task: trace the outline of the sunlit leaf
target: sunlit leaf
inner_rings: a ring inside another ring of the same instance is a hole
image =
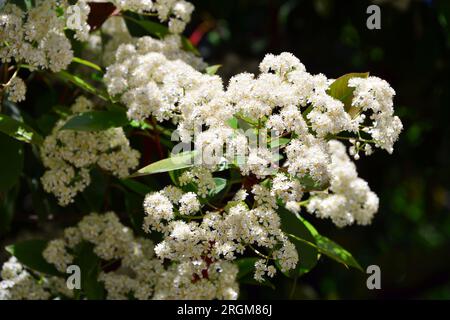
[[[353,117],[357,114],[358,110],[359,109],[351,106],[353,98],[353,94],[354,88],[348,86],[348,81],[352,78],[366,78],[370,75],[367,71],[366,73],[352,73],[346,74],[340,77],[333,82],[328,89],[327,93],[334,98],[341,101],[344,105],[345,110]]]
[[[43,138],[33,129],[29,126],[24,123],[14,119],[4,114],[0,114],[0,131],[16,139],[27,143],[40,144],[43,142]]]
[[[153,163],[145,167],[140,169],[129,177],[134,177],[141,176],[158,173],[167,172],[180,169],[192,167],[194,164],[194,159],[197,152],[195,151],[190,151],[188,152],[183,152],[175,155],[169,158],[164,159]]]
[[[217,64],[219,65],[213,65],[206,68],[206,73],[209,75],[215,75],[219,69],[223,65]]]

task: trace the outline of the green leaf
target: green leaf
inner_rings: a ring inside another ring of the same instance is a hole
[[[22,264],[31,269],[36,271],[51,275],[59,276],[61,275],[52,264],[48,263],[44,258],[41,253],[46,249],[48,241],[43,240],[29,240],[22,242],[8,246],[4,249],[17,258]]]
[[[206,68],[206,73],[209,75],[215,75],[220,67],[222,67],[222,65],[218,64],[217,65],[213,65]]]
[[[164,159],[153,163],[145,167],[140,169],[135,173],[130,176],[130,178],[135,177],[153,174],[157,173],[168,172],[175,170],[192,167],[194,164],[194,159],[197,152],[195,151],[189,151],[187,152],[182,152],[175,155],[169,158]]]
[[[212,197],[218,194],[225,189],[225,188],[227,184],[227,180],[223,178],[218,178],[216,177],[212,179],[215,181],[215,185],[216,185],[215,189],[211,190],[209,196]]]
[[[0,196],[0,236],[4,236],[10,229],[10,226],[14,215],[16,202],[19,189],[18,185],[13,188],[6,193]]]
[[[353,117],[357,114],[359,108],[352,107],[351,105],[353,98],[353,94],[354,88],[348,87],[348,81],[352,78],[366,78],[370,75],[367,71],[366,73],[352,73],[346,74],[340,77],[333,82],[328,89],[327,93],[334,98],[343,102],[345,110]]]
[[[304,188],[304,190],[308,192],[313,191],[320,191],[324,190],[328,188],[329,184],[328,182],[322,184],[313,179],[310,175],[307,174],[303,176],[304,177],[297,178],[301,184]]]
[[[142,183],[135,180],[129,179],[121,179],[120,181],[124,186],[138,194],[144,196],[149,193],[152,192],[152,188]]]
[[[16,139],[17,140],[22,141],[27,143],[31,143],[39,145],[43,142],[43,138],[33,129],[24,123],[16,120],[4,114],[0,114],[0,131]]]
[[[144,217],[145,216],[142,204],[143,202],[143,196],[130,192],[125,192],[125,205],[126,211],[130,220],[131,224],[136,235],[145,236],[146,234],[143,229],[143,225]]]
[[[240,258],[235,261],[239,269],[237,279],[241,284],[248,284],[253,285],[266,286],[275,289],[275,287],[270,281],[266,279],[262,282],[260,282],[254,279],[255,263],[261,258],[253,257],[247,257],[245,258]]]
[[[237,280],[241,279],[245,276],[255,271],[255,264],[259,259],[260,258],[252,257],[247,257],[245,258],[241,258],[236,260],[235,262],[238,267],[239,271],[238,270]]]
[[[0,193],[8,190],[15,185],[18,181],[22,172],[24,164],[24,155],[23,144],[7,135],[0,133],[0,144],[1,148],[0,165]]]
[[[90,173],[91,178],[91,182],[87,188],[82,192],[82,194],[87,203],[89,207],[91,212],[98,212],[102,209],[105,202],[105,197],[109,197],[109,193],[107,192],[108,182],[108,178],[99,168],[94,168]]]
[[[352,267],[357,269],[363,272],[363,270],[359,263],[355,259],[352,254],[342,247],[328,238],[324,236],[318,234],[315,236],[316,240],[317,246],[320,252],[332,259],[344,265],[348,268],[348,267]]]
[[[279,207],[278,212],[280,216],[282,230],[290,237],[290,241],[294,244],[297,250],[299,258],[299,261],[295,270],[289,272],[288,276],[294,277],[297,275],[302,275],[308,272],[316,265],[319,258],[319,252],[315,246],[315,238],[311,231],[295,213],[289,211],[283,207]]]
[[[94,131],[106,130],[110,128],[117,127],[121,127],[127,125],[129,121],[125,112],[121,111],[112,111],[91,111],[82,113],[74,116],[69,119],[60,130]]]
[[[71,61],[88,67],[100,72],[103,72],[102,68],[94,63],[77,57],[74,57]]]
[[[57,74],[61,79],[69,82],[94,95],[95,95],[104,100],[107,101],[109,100],[107,96],[104,94],[97,91],[97,89],[87,82],[81,78],[76,75],[71,74],[68,72],[63,70],[63,71],[58,72]]]
[[[230,127],[234,129],[238,129],[238,119],[235,117],[231,117],[233,118],[230,118],[227,122]]]
[[[277,148],[288,144],[291,140],[290,138],[286,138],[280,137],[282,138],[275,138],[274,140],[270,141],[270,148]]]
[[[317,230],[307,221],[303,217],[299,216],[298,217],[315,238],[315,245],[320,253],[321,253],[338,262],[343,264],[347,267],[353,267],[361,271],[364,271],[360,265],[353,256],[349,252],[339,245],[328,238],[319,234]]]
[[[81,273],[81,289],[85,296],[90,300],[100,300],[104,298],[105,294],[105,290],[102,283],[98,281],[98,277],[101,271],[100,259],[93,251],[93,244],[85,242],[81,242],[75,249],[76,253],[76,257],[73,262],[80,267]]]
[[[201,55],[197,48],[195,47],[189,39],[183,36],[181,38],[183,49],[189,52],[191,52],[198,56],[200,56]]]
[[[276,288],[274,284],[267,279],[265,279],[261,282],[258,281],[254,279],[253,275],[250,275],[250,274],[240,279],[239,283],[240,282],[242,284],[252,285],[261,286],[265,286],[270,288],[273,290],[277,289]]]
[[[128,30],[133,37],[141,37],[146,35],[150,35],[155,36],[159,38],[163,38],[170,33],[169,29],[165,26],[159,23],[145,19],[137,14],[128,11],[128,12],[123,13]],[[191,52],[198,56],[200,55],[198,50],[190,41],[190,40],[183,36],[181,36],[181,40],[182,44],[184,50]]]

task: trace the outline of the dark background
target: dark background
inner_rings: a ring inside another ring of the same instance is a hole
[[[290,52],[296,55],[311,73],[323,73],[332,79],[346,73],[367,71],[388,81],[396,91],[395,108],[404,125],[404,129],[392,155],[380,150],[370,157],[363,157],[357,163],[359,173],[380,197],[380,209],[370,227],[355,226],[338,229],[329,222],[306,216],[321,232],[347,248],[365,267],[372,264],[380,265],[382,275],[381,290],[367,290],[366,285],[367,274],[348,269],[323,257],[313,271],[299,279],[293,298],[359,299],[412,298],[450,298],[450,204],[449,181],[450,132],[448,123],[450,119],[450,76],[449,72],[450,26],[450,1],[386,1],[381,4],[381,30],[370,30],[366,27],[367,7],[373,3],[369,1],[316,0],[210,1],[193,1],[196,7],[193,20],[186,33],[196,43],[209,64],[224,64],[219,73],[226,79],[241,71],[257,72],[257,66],[266,53]],[[254,298],[288,298],[291,294],[292,282],[279,277],[275,281],[278,290],[249,286],[242,289],[243,296]]]

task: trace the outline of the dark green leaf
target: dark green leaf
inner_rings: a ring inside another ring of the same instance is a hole
[[[255,268],[255,264],[259,259],[260,258],[252,257],[248,257],[244,258],[241,258],[236,260],[235,262],[239,269],[239,271],[237,276],[237,280],[239,280],[248,274],[254,272]]]
[[[305,188],[303,189],[308,192],[313,191],[321,191],[329,187],[328,182],[321,184],[314,180],[311,176],[307,175],[304,176],[300,178],[296,178],[300,181],[301,185]]]
[[[169,29],[165,26],[159,23],[152,21],[148,20],[143,17],[131,12],[126,12],[123,14],[128,30],[132,36],[137,37],[141,37],[146,35],[150,35],[155,36],[159,38],[163,38],[170,33]],[[185,36],[181,36],[182,45],[184,50],[191,52],[197,55],[201,55],[198,51],[189,40]]]
[[[0,114],[0,131],[20,141],[37,144],[39,145],[43,142],[43,138],[34,130],[30,127],[24,123],[16,120],[4,114]]]
[[[81,289],[85,296],[90,300],[99,300],[103,299],[105,295],[105,291],[104,287],[102,283],[98,281],[98,277],[101,271],[100,262],[101,262],[99,258],[93,251],[94,246],[90,243],[82,242],[75,249],[76,253],[76,257],[73,262],[80,267],[81,273]]]
[[[0,159],[0,193],[8,190],[15,185],[18,181],[22,172],[24,163],[24,155],[23,144],[7,135],[0,133],[0,145],[2,149]]]
[[[279,207],[278,212],[281,219],[282,230],[290,236],[290,240],[295,246],[297,250],[299,258],[299,261],[295,270],[291,271],[288,275],[293,277],[307,273],[316,265],[319,258],[319,253],[315,245],[315,238],[308,227],[303,223],[299,216],[289,211],[282,207]]]
[[[144,196],[152,191],[152,188],[142,183],[132,179],[121,179],[120,182],[129,189],[142,196]]]
[[[247,257],[245,258],[240,258],[235,261],[239,269],[238,275],[237,276],[237,280],[242,284],[248,284],[253,285],[266,286],[275,289],[275,286],[271,282],[266,279],[262,282],[260,282],[254,279],[255,265],[256,261],[260,260],[260,258],[252,257]]]
[[[341,263],[347,267],[353,267],[363,272],[363,270],[359,263],[355,260],[351,253],[346,250],[328,238],[318,234],[315,236],[317,245],[320,252],[324,254],[330,258],[340,263]]]
[[[127,125],[129,121],[125,112],[115,111],[91,111],[83,113],[74,116],[69,119],[61,129],[62,130],[92,131],[99,131],[104,130],[115,127],[121,127]]]
[[[18,185],[4,194],[0,195],[0,236],[4,236],[9,230],[14,214],[16,201],[19,189]]]
[[[22,242],[8,246],[5,248],[9,253],[17,258],[22,264],[31,269],[40,272],[51,275],[55,275],[57,276],[61,275],[52,264],[49,263],[43,258],[42,253],[46,247],[48,242],[44,240],[29,240]]]
[[[105,197],[108,197],[107,189],[108,185],[108,177],[99,169],[96,168],[90,171],[91,178],[91,182],[88,187],[84,190],[82,194],[87,203],[89,207],[91,212],[100,212],[105,202]]]

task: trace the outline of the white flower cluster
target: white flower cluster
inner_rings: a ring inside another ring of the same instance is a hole
[[[0,300],[42,300],[49,299],[53,297],[62,297],[69,298],[73,297],[73,292],[67,288],[65,279],[55,276],[51,276],[49,277],[34,271],[29,271],[13,256],[8,261],[3,264],[1,274],[2,281],[0,281]]]
[[[162,41],[147,37],[140,38],[135,45],[131,44],[121,45],[116,52],[116,60],[114,64],[108,67],[104,78],[109,94],[113,96],[120,96],[120,100],[128,109],[128,118],[136,120],[142,120],[152,115],[161,121],[177,117],[179,104],[192,104],[202,96],[207,96],[209,91],[213,94],[214,79],[221,86],[220,78],[210,76],[206,82],[203,74],[191,67],[188,63],[201,64],[192,54],[182,51],[179,37],[171,36]]]
[[[374,215],[378,209],[379,200],[376,194],[371,191],[366,181],[358,177],[355,164],[350,159],[346,152],[345,147],[341,142],[333,140],[328,142],[330,153],[331,151],[331,162],[328,167],[330,177],[330,186],[327,192],[313,192],[307,206],[307,210],[321,218],[330,218],[337,226],[341,227],[355,223],[362,225],[366,225],[370,223]]]
[[[87,22],[90,11],[90,7],[87,2],[90,2],[86,0],[78,0],[75,4],[70,6],[67,8],[66,17],[67,20],[66,24],[68,28],[75,31],[75,38],[82,41],[86,41],[89,37],[90,27]]]
[[[51,135],[47,136],[40,150],[43,163],[47,170],[41,179],[44,188],[47,192],[52,193],[57,197],[60,205],[64,206],[72,202],[75,195],[85,189],[90,183],[89,170],[95,165],[121,178],[129,175],[129,171],[138,166],[140,153],[131,148],[122,128],[112,128],[107,130],[94,132],[88,131],[60,130],[67,120],[59,120],[55,126]],[[93,109],[93,103],[86,98],[81,96],[76,101],[71,109],[74,114]]]
[[[20,300],[24,299],[31,300],[42,300],[50,298],[50,294],[43,286],[39,285],[37,280],[19,263],[15,257],[11,257],[8,261],[3,264],[1,275],[2,281],[0,281],[0,300]]]
[[[26,88],[26,84],[20,77],[16,76],[10,80],[6,86],[6,91],[8,95],[8,99],[13,102],[19,102],[25,100]]]
[[[358,109],[354,117],[346,111],[342,102],[330,96],[328,91],[331,81],[323,75],[310,75],[298,59],[291,54],[267,55],[260,65],[261,74],[256,78],[253,74],[244,73],[233,77],[225,91],[219,77],[201,73],[179,59],[172,60],[164,55],[146,49],[140,52],[144,45],[127,45],[119,47],[116,56],[116,63],[109,67],[105,79],[110,95],[119,95],[121,100],[128,108],[128,117],[139,121],[153,115],[160,121],[169,119],[178,124],[178,132],[183,142],[194,142],[198,150],[213,150],[204,161],[210,167],[214,167],[223,161],[223,155],[230,163],[237,162],[242,173],[246,175],[252,173],[260,177],[272,175],[277,159],[266,145],[254,146],[242,132],[232,129],[227,121],[234,116],[262,129],[275,130],[275,138],[289,135],[293,138],[286,149],[288,173],[301,178],[307,175],[320,183],[328,181],[327,168],[330,159],[326,144],[331,137],[345,131],[354,134],[352,153],[357,159],[359,149],[363,148],[368,155],[372,152],[371,145],[384,148],[391,153],[393,144],[397,139],[402,127],[400,120],[393,115],[392,101],[393,91],[386,82],[376,77],[350,79],[350,85],[356,88],[352,107]],[[362,134],[372,134],[372,140],[364,139]],[[197,133],[196,128],[204,126],[205,131]],[[246,159],[236,161],[236,153]],[[373,111],[366,119],[365,111]],[[225,154],[219,152],[226,149]]]
[[[191,15],[194,10],[194,6],[189,2],[182,0],[115,0],[111,1],[121,10],[128,10],[140,13],[156,14],[161,22],[168,21],[169,31],[175,34],[179,34],[183,32],[187,23],[191,20]]]
[[[352,106],[359,108],[362,112],[371,111],[370,119],[373,121],[371,126],[364,126],[363,131],[370,134],[376,146],[384,149],[391,153],[393,152],[393,146],[397,139],[403,127],[400,119],[396,116],[394,116],[393,99],[395,92],[386,81],[375,77],[370,77],[366,78],[354,78],[349,80],[349,86],[355,88]],[[362,148],[363,146],[358,147]]]
[[[9,62],[13,59],[18,63],[25,63],[29,65],[31,69],[49,69],[55,73],[67,67],[72,60],[73,56],[70,42],[64,34],[65,20],[58,15],[57,8],[63,7],[67,7],[67,1],[47,0],[36,0],[36,5],[25,12],[17,6],[10,3],[6,4],[0,13],[0,60],[3,62]]]
[[[238,254],[243,254],[246,248],[254,245],[269,250],[266,263],[270,260],[277,260],[283,272],[295,268],[298,260],[298,255],[293,244],[289,241],[281,229],[279,216],[274,209],[277,207],[275,197],[270,195],[270,190],[260,185],[255,185],[253,192],[257,206],[250,210],[244,201],[247,196],[242,194],[240,201],[233,201],[228,204],[226,209],[210,211],[201,216],[202,209],[194,193],[188,192],[175,199],[168,194],[173,194],[174,186],[147,195],[144,202],[144,207],[146,214],[144,221],[144,229],[147,233],[153,230],[163,232],[165,236],[162,242],[155,246],[156,255],[160,258],[181,263],[191,263],[197,267],[197,274],[201,278],[207,274],[211,264],[226,261],[233,261]],[[298,199],[298,195],[287,195],[289,189],[284,184],[274,188],[273,192],[289,198]],[[270,276],[275,275],[274,266],[268,266],[267,271]],[[261,272],[257,272],[255,278],[262,281]]]
[[[132,231],[121,223],[115,213],[109,212],[103,214],[93,213],[83,218],[76,227],[66,228],[63,238],[50,241],[43,253],[44,258],[59,270],[65,272],[68,265],[74,263],[78,246],[84,243],[89,243],[93,245],[93,251],[101,260],[105,266],[118,265],[112,270],[104,270],[99,273],[98,280],[103,283],[107,294],[107,299],[113,300],[134,298],[142,300],[153,299],[237,299],[238,293],[238,285],[236,281],[237,267],[229,262],[223,261],[210,263],[206,269],[194,263],[185,262],[164,267],[160,260],[154,257],[154,250],[152,241],[147,239],[134,237]],[[72,292],[66,288],[62,288],[63,278],[53,277],[40,282],[29,274],[13,256],[10,261],[4,264],[2,274],[3,280],[0,284],[0,299],[48,299],[52,297],[71,296]]]

